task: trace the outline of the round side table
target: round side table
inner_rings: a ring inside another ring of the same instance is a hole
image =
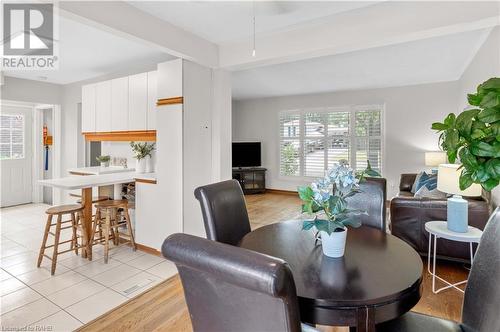
[[[440,277],[436,273],[436,263],[437,241],[438,238],[442,238],[454,241],[469,243],[470,249],[470,259],[472,265],[474,256],[473,251],[473,243],[479,243],[483,232],[477,228],[470,226],[468,228],[468,232],[464,233],[455,232],[448,229],[446,221],[430,221],[425,224],[425,230],[429,233],[428,266],[428,271],[432,276],[432,291],[436,294],[446,289],[454,288],[463,293],[465,292],[457,286],[468,282],[466,280],[452,284]],[[436,290],[435,283],[436,278],[448,285]],[[431,253],[431,245],[432,241],[434,242],[433,246],[432,263],[432,272],[430,267]]]

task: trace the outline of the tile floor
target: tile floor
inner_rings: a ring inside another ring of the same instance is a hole
[[[139,251],[134,252],[130,247],[124,246],[111,250],[108,264],[104,264],[101,245],[94,247],[94,258],[92,262],[75,255],[72,251],[59,256],[56,272],[54,276],[50,275],[50,261],[45,258],[40,269],[36,267],[36,261],[43,234],[46,216],[44,212],[48,206],[43,204],[30,204],[15,207],[0,209],[0,312],[1,330],[17,330],[22,329],[33,330],[68,331],[74,330],[147,290],[177,273],[175,266],[163,258]],[[69,228],[63,235],[65,240],[70,238]]]

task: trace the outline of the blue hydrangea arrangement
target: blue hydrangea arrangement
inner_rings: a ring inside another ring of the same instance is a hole
[[[310,186],[303,186],[298,188],[299,196],[303,202],[302,208],[302,212],[315,215],[314,220],[305,220],[303,223],[303,230],[308,230],[315,226],[318,232],[323,231],[330,235],[333,232],[344,230],[347,226],[356,227],[361,226],[361,221],[356,216],[362,214],[367,214],[365,211],[348,208],[346,199],[360,192],[359,185],[360,177],[357,177],[355,173],[349,166],[346,160],[341,160],[339,164],[328,170],[326,176],[313,182]]]

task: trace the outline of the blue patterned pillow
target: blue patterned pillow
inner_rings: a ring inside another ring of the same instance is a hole
[[[429,190],[433,190],[437,188],[437,174],[428,174],[424,172],[420,177],[417,182],[415,187],[415,191],[417,191],[424,186],[426,186]]]

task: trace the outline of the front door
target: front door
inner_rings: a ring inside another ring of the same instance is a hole
[[[2,105],[0,115],[0,160],[1,178],[0,207],[24,204],[32,202],[32,108],[20,106],[8,106]]]

